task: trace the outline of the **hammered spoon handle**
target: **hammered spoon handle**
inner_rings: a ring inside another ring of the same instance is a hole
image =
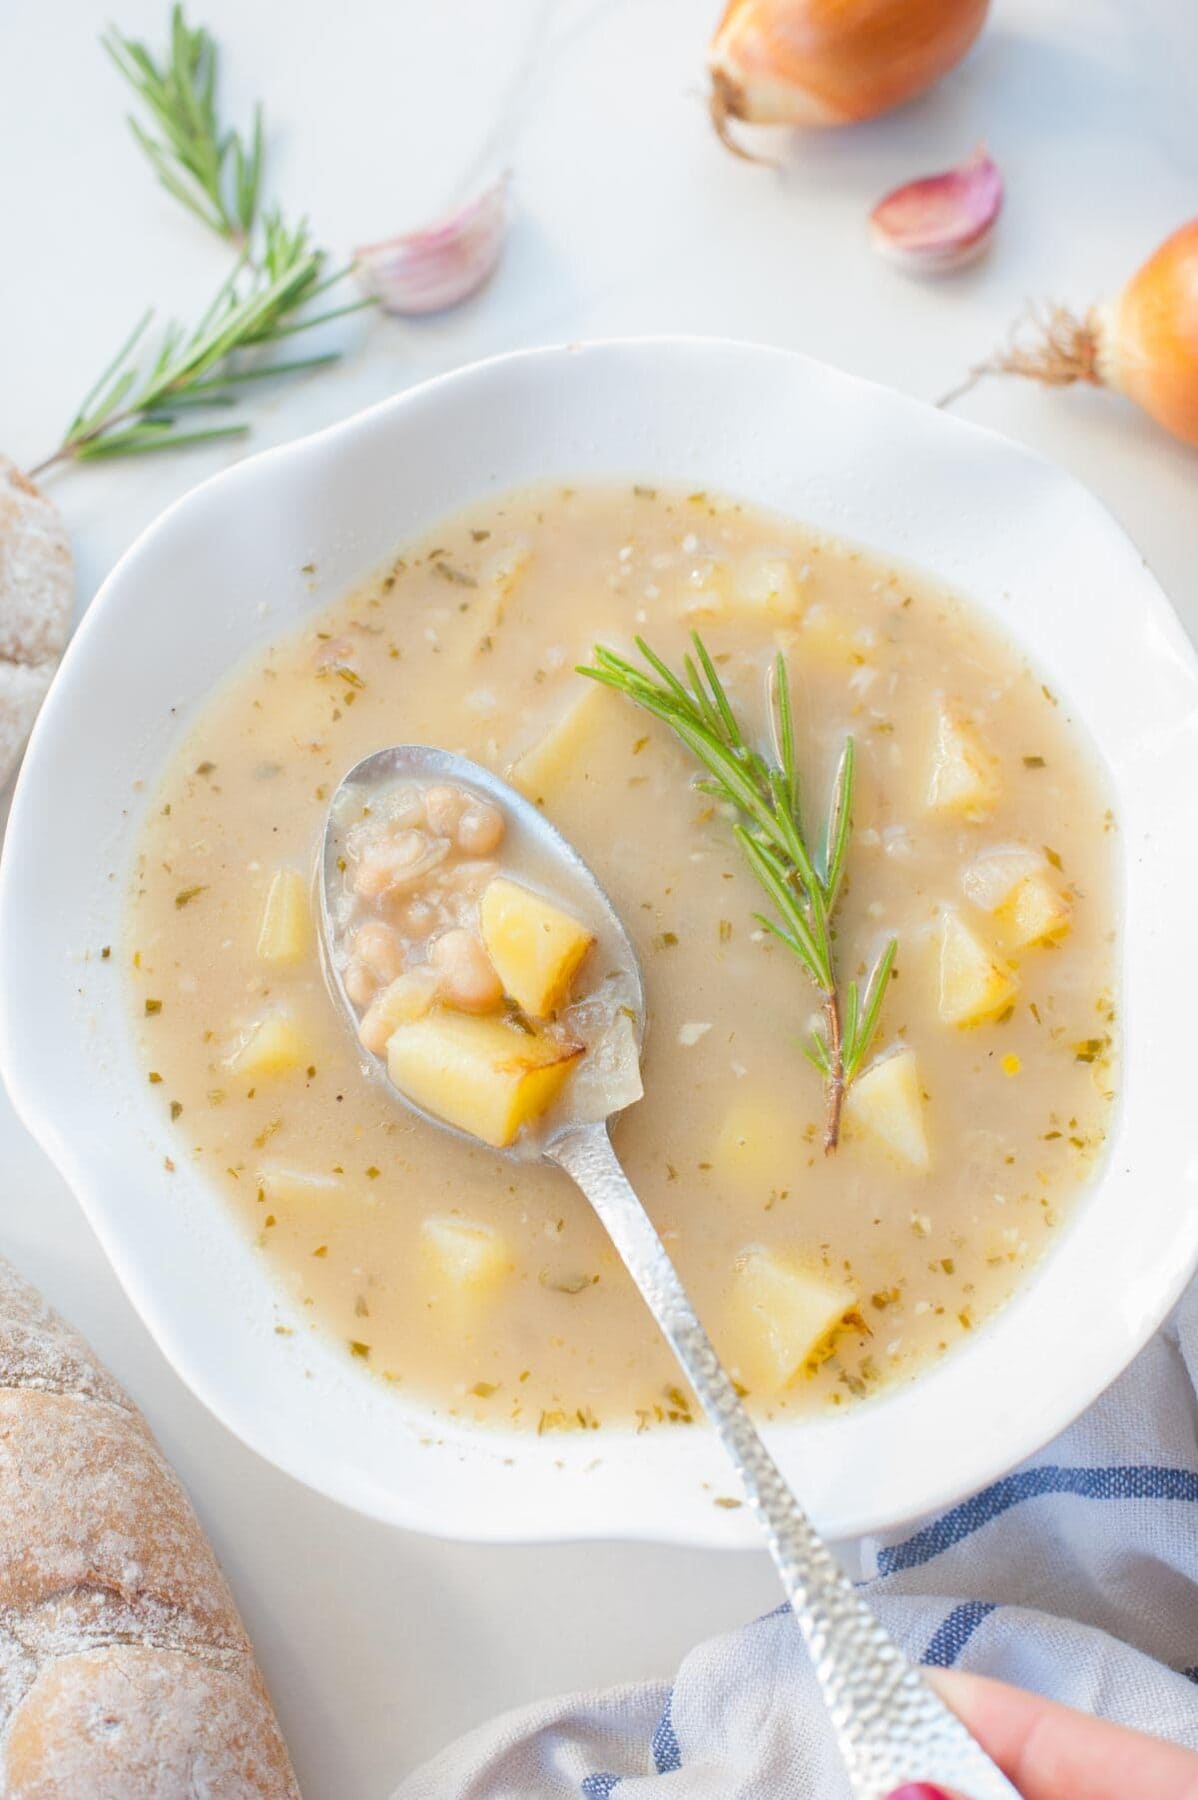
[[[950,1789],[970,1800],[1019,1800],[1018,1793],[882,1627],[829,1550],[780,1473],[720,1361],[658,1235],[617,1158],[605,1123],[569,1126],[548,1143],[545,1155],[564,1169],[585,1193],[636,1283],[738,1473],[749,1505],[761,1526],[813,1664],[856,1800],[881,1800],[906,1782],[928,1782]]]

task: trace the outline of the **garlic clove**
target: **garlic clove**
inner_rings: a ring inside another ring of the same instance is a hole
[[[461,302],[481,286],[497,266],[508,224],[508,178],[506,174],[459,210],[423,228],[363,247],[355,252],[354,267],[361,286],[390,314],[415,315],[447,309]]]
[[[868,223],[873,247],[886,258],[914,273],[937,274],[950,272],[974,260],[985,249],[1001,210],[1004,189],[1000,171],[982,145],[956,169],[912,181],[890,192],[875,208]]]

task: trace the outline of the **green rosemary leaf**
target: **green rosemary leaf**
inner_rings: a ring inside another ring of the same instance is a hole
[[[255,105],[253,138],[248,154],[239,139],[234,142],[233,149],[235,172],[235,190],[238,221],[244,235],[248,236],[252,229],[256,215],[261,184],[264,144],[263,113],[261,103]]]
[[[213,391],[195,392],[190,389],[180,391],[172,396],[169,403],[169,413],[154,408],[143,411],[141,415],[144,421],[152,422],[164,418],[171,422],[178,411],[199,407],[225,408],[237,405],[237,396],[214,387]]]
[[[152,309],[148,309],[110,362],[105,367],[83,400],[72,423],[71,431],[83,427],[96,411],[108,412],[120,401],[134,377],[134,373],[129,371],[121,372],[128,359],[148,328],[153,316]],[[110,382],[116,391],[114,400],[108,392]]]
[[[844,1061],[847,1065],[851,1058],[851,1047],[855,1044],[859,1020],[859,1010],[860,998],[857,980],[853,979],[847,983],[843,1004],[842,1037],[846,1050]]]
[[[758,882],[766,892],[785,921],[795,947],[817,984],[826,990],[831,984],[831,973],[828,961],[826,944],[818,943],[786,879],[785,866],[741,826],[736,826],[735,835]]]
[[[196,403],[209,404],[223,403],[226,398],[234,403],[235,397],[225,395],[225,390],[232,385],[275,378],[284,375],[329,365],[340,360],[340,352],[332,351],[309,357],[270,362],[249,368],[222,371],[219,375],[197,381],[190,386],[189,393],[196,396]]]
[[[859,1024],[855,1022],[853,1033],[846,1033],[845,1079],[850,1081],[857,1076],[877,1030],[881,1009],[897,953],[897,939],[891,938],[868,979]]]
[[[744,745],[743,736],[715,667],[698,633],[693,633],[692,638],[697,658],[702,667],[723,724],[726,737],[728,742],[739,747]]]
[[[273,341],[370,308],[378,304],[373,296],[363,296],[336,308],[281,326],[272,326],[270,330],[259,333],[253,341],[260,342]]]
[[[799,789],[790,687],[784,655],[779,650],[773,666],[773,710],[782,772],[786,787],[786,810],[790,817],[797,822],[799,814]]]
[[[167,448],[177,448],[215,440],[237,438],[246,435],[250,429],[248,424],[213,428],[192,432],[157,432],[144,425],[132,427],[125,431],[98,438],[74,452],[78,460],[95,460],[147,453]]]
[[[823,883],[829,906],[833,905],[840,887],[851,829],[855,776],[855,745],[852,736],[845,740],[834,783],[826,828],[823,861],[824,870]]]
[[[248,147],[234,129],[222,129],[217,113],[216,94],[218,53],[214,40],[204,27],[189,28],[180,4],[172,9],[169,54],[161,66],[147,47],[111,28],[100,40],[111,61],[149,113],[159,135],[155,136],[136,119],[130,118],[131,130],[163,187],[212,231],[233,242],[246,242],[256,222],[261,186],[263,139],[261,108],[256,109],[253,133]]]
[[[668,691],[672,692],[685,709],[689,707],[689,698],[683,686],[664,663],[649,647],[643,638],[637,637],[635,641],[636,647],[640,653],[664,682]],[[618,657],[613,660],[640,682],[645,681],[631,666]],[[647,688],[651,684],[643,683]]]

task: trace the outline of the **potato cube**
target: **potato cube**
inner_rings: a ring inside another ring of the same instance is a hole
[[[376,992],[359,1023],[359,1037],[364,1046],[376,1055],[382,1055],[392,1034],[401,1025],[424,1017],[430,1010],[436,997],[440,980],[438,972],[428,965],[420,965],[403,972],[386,987]]]
[[[791,1187],[811,1151],[803,1136],[803,1126],[798,1117],[762,1095],[750,1092],[736,1095],[725,1113],[711,1158],[715,1169],[738,1185],[767,1190]]]
[[[293,868],[279,868],[272,878],[261,923],[257,946],[258,957],[269,964],[280,966],[296,964],[305,958],[313,941],[308,886],[303,876]]]
[[[689,622],[709,620],[730,620],[736,618],[794,620],[802,610],[798,587],[790,563],[782,556],[755,555],[746,559],[735,572],[724,563],[715,563],[705,571],[700,585],[692,585],[685,590],[680,608],[682,616]]]
[[[723,1347],[726,1360],[739,1367],[750,1388],[783,1389],[802,1372],[812,1372],[830,1351],[835,1334],[855,1298],[836,1278],[771,1249],[753,1248],[738,1260],[733,1282],[729,1323],[731,1329]]]
[[[312,1059],[311,1048],[306,1036],[288,1015],[276,1014],[265,1018],[255,1025],[248,1039],[229,1061],[229,1067],[238,1075],[257,1078],[278,1076],[309,1065]]]
[[[291,1205],[301,1206],[339,1197],[345,1190],[344,1177],[307,1170],[273,1165],[262,1168],[258,1174],[258,1186],[263,1190],[268,1203],[284,1206]]]
[[[512,1144],[522,1126],[535,1120],[551,1106],[583,1050],[540,1033],[529,1034],[498,1018],[437,1010],[420,1020],[399,1026],[387,1044],[389,1074],[396,1086],[419,1106],[497,1148]]]
[[[1046,866],[1041,853],[1025,845],[1013,844],[998,846],[985,851],[963,870],[961,885],[965,896],[982,911],[994,914],[1011,895],[1020,882],[1033,875],[1042,874]]]
[[[846,1098],[846,1116],[889,1150],[898,1161],[912,1170],[923,1171],[929,1167],[930,1157],[924,1119],[924,1103],[916,1056],[909,1047],[903,1046],[882,1055],[854,1080]]]
[[[762,612],[781,617],[794,617],[802,610],[798,586],[792,566],[785,557],[761,555],[749,559],[739,570],[736,585],[737,610],[745,613]]]
[[[581,691],[542,737],[514,761],[508,772],[508,780],[537,805],[552,804],[562,789],[573,780],[584,780],[589,764],[601,765],[603,739],[617,731],[630,748],[636,734],[626,715],[626,706],[617,695],[592,681],[580,681]]]
[[[942,913],[940,928],[939,1013],[946,1023],[962,1026],[976,1024],[995,1017],[1010,1004],[1018,990],[1018,982],[1013,971],[984,945],[953,910]]]
[[[1029,876],[1020,882],[994,914],[1003,928],[1007,942],[1013,949],[1057,941],[1069,931],[1073,919],[1070,901],[1044,875]]]
[[[930,810],[957,814],[969,819],[982,816],[993,806],[1001,790],[996,759],[989,753],[973,725],[956,710],[942,705],[938,711],[935,744],[927,793],[927,804]]]
[[[515,596],[533,559],[532,550],[526,544],[514,543],[499,550],[484,563],[478,573],[478,591],[466,617],[467,631],[463,646],[468,657],[478,657],[491,648],[495,634],[504,623],[509,603]]]
[[[494,1285],[510,1272],[514,1261],[502,1236],[492,1228],[445,1216],[430,1216],[423,1220],[420,1229],[422,1246],[426,1259],[441,1279],[457,1289],[479,1289]]]
[[[594,939],[592,933],[575,918],[531,890],[503,876],[490,880],[480,902],[480,927],[484,945],[506,993],[530,1016],[543,1019],[558,1009],[567,1000],[571,982]]]
[[[488,559],[480,571],[480,582],[488,590],[497,595],[503,603],[513,596],[533,561],[533,552],[527,543],[516,542],[498,550]]]
[[[801,627],[795,638],[792,653],[797,669],[810,665],[831,670],[850,670],[866,663],[868,659],[868,642],[859,637],[856,628],[825,603],[817,603],[809,608],[803,617]]]

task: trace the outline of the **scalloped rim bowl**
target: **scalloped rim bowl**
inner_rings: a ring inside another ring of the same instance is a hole
[[[1178,830],[1198,792],[1198,666],[1186,637],[1139,555],[1102,506],[1070,477],[1009,442],[796,355],[734,343],[664,339],[520,353],[443,376],[318,435],[245,461],[190,493],[144,534],[111,574],[80,627],[35,729],[13,805],[0,879],[0,1064],[18,1112],[70,1182],[137,1309],[182,1377],[235,1434],[297,1478],[370,1515],[434,1533],[487,1540],[625,1536],[715,1545],[757,1542],[751,1515],[713,1505],[733,1479],[707,1431],[538,1438],[484,1433],[424,1413],[311,1332],[275,1333],[290,1305],[216,1193],[185,1164],[163,1171],[174,1142],[135,1059],[120,960],[98,951],[121,942],[123,888],[148,787],[206,694],[250,649],[336,598],[442,512],[533,479],[649,478],[742,495],[926,569],[971,597],[1021,643],[1099,748],[1114,792],[1123,853],[1122,1096],[1107,1167],[1013,1302],[932,1371],[840,1416],[772,1428],[769,1441],[819,1525],[834,1538],[894,1526],[971,1492],[1047,1442],[1120,1372],[1168,1312],[1198,1260],[1198,1162],[1190,1142],[1193,965],[1184,957],[1198,885],[1198,834]]]

